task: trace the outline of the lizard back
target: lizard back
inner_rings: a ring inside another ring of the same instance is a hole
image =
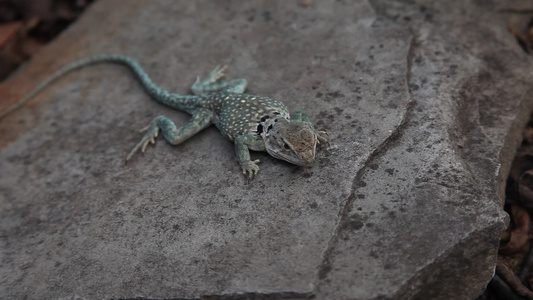
[[[213,122],[223,135],[231,140],[240,135],[249,134],[258,136],[267,128],[262,128],[263,124],[265,120],[280,117],[290,120],[290,116],[287,108],[282,102],[268,97],[264,97],[246,94],[242,94],[222,92],[208,95],[209,100],[205,107],[215,112],[215,118]]]

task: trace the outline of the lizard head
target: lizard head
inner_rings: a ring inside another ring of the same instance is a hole
[[[280,118],[269,125],[263,133],[263,138],[265,142],[265,146],[268,153],[272,156],[278,159],[284,160],[290,163],[301,166],[309,166],[314,162],[316,150],[317,138],[315,131],[309,123],[300,121],[290,121]]]

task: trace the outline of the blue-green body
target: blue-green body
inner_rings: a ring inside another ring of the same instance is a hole
[[[244,174],[252,178],[259,171],[258,160],[251,161],[248,150],[266,151],[273,156],[298,165],[310,165],[314,160],[316,144],[320,141],[327,142],[321,135],[326,133],[314,129],[311,121],[304,111],[298,111],[291,117],[287,108],[281,101],[265,97],[243,94],[247,84],[245,79],[224,79],[224,67],[217,67],[203,79],[198,78],[191,88],[195,95],[185,95],[172,93],[157,86],[135,60],[122,55],[99,55],[78,60],[61,69],[42,82],[22,99],[0,115],[1,119],[20,107],[58,77],[72,70],[97,63],[106,62],[121,63],[131,68],[149,94],[159,102],[176,109],[184,111],[192,115],[188,123],[179,128],[171,120],[164,116],[154,117],[142,139],[127,156],[127,161],[140,149],[144,152],[149,143],[154,143],[160,130],[168,142],[175,145],[179,144],[213,123],[223,135],[235,143],[236,153]]]

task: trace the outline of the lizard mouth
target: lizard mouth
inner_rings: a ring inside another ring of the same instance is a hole
[[[305,166],[309,166],[313,164],[314,162],[315,156],[315,152],[312,150],[314,149],[311,149],[304,152],[299,155],[299,160],[300,158],[301,164],[299,165]]]
[[[292,164],[304,167],[308,167],[313,165],[315,158],[314,152],[311,150],[307,151],[304,155],[295,156],[291,155],[283,155],[283,154],[276,151],[270,151],[267,147],[267,152],[273,157],[282,160],[286,161]]]

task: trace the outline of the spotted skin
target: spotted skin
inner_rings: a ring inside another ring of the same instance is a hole
[[[142,139],[127,156],[126,162],[140,149],[143,153],[149,144],[154,144],[160,131],[168,142],[174,145],[180,144],[213,123],[225,137],[234,142],[236,154],[244,174],[251,180],[259,172],[258,160],[251,160],[249,150],[260,151],[267,151],[270,155],[297,165],[308,166],[312,164],[315,158],[316,144],[321,143],[328,143],[324,132],[315,130],[312,122],[304,111],[298,111],[291,117],[287,108],[282,102],[271,98],[244,94],[247,84],[245,79],[224,79],[225,66],[215,68],[203,79],[198,78],[191,88],[195,95],[184,95],[172,93],[157,86],[137,62],[126,56],[113,54],[89,57],[78,60],[62,68],[42,82],[14,105],[0,115],[0,120],[23,105],[44,88],[59,77],[73,70],[89,65],[106,62],[123,64],[131,69],[151,96],[159,102],[176,109],[184,111],[192,115],[191,119],[183,126],[179,127],[166,116],[155,117],[146,128]]]
[[[236,137],[245,134],[252,134],[256,135],[261,124],[261,119],[265,119],[265,117],[272,118],[278,117],[289,119],[290,117],[287,107],[282,103],[274,99],[244,94],[239,94],[222,92],[218,94],[211,95],[211,100],[214,104],[208,106],[215,112],[216,118],[213,122],[223,135],[233,141]]]

